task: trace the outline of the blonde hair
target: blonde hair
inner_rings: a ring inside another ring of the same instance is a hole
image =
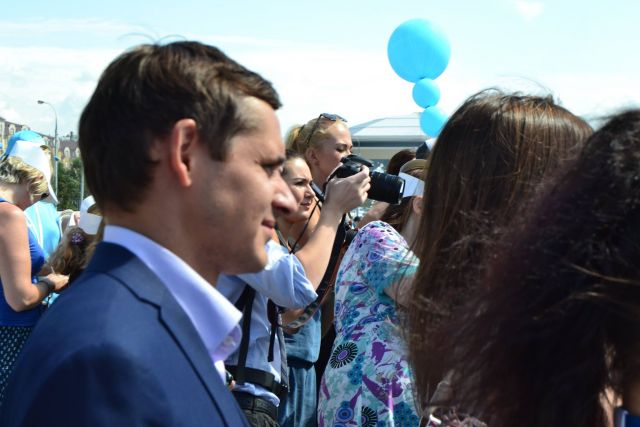
[[[0,162],[0,183],[7,184],[27,184],[29,188],[29,192],[33,194],[42,194],[48,192],[48,184],[42,172],[26,163],[19,158],[15,157],[8,157],[1,161]]]
[[[286,148],[290,150],[298,153],[304,156],[308,148],[318,145],[325,137],[331,127],[339,122],[346,126],[346,122],[338,117],[335,121],[319,116],[310,120],[305,125],[296,125],[289,129],[286,136],[285,141]]]

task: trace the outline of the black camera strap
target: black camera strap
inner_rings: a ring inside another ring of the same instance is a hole
[[[316,291],[318,296],[316,300],[305,308],[304,311],[298,318],[284,326],[285,329],[296,329],[302,326],[312,317],[313,317],[324,301],[332,292],[335,281],[335,275],[344,251],[343,244],[345,242],[347,234],[346,215],[343,215],[342,220],[339,226],[334,240],[329,262],[327,268],[319,286]],[[280,240],[282,238],[279,234]]]

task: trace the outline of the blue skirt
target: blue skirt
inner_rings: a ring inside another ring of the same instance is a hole
[[[5,389],[17,358],[20,351],[24,345],[33,328],[32,326],[0,326],[0,406],[4,400]]]

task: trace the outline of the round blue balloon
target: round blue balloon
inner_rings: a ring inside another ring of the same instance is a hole
[[[421,107],[425,108],[435,106],[438,102],[440,98],[440,89],[433,80],[426,78],[417,82],[414,86],[412,94],[415,102]]]
[[[420,119],[420,126],[424,133],[430,137],[437,137],[441,131],[448,119],[447,115],[442,112],[438,107],[429,107],[424,110],[421,114]]]
[[[422,19],[414,19],[405,22],[396,28],[389,39],[388,48],[388,56],[391,66],[400,77],[411,82],[416,82],[425,78],[436,79],[446,68],[450,58],[451,50],[449,42],[444,33],[436,26],[430,22]]]

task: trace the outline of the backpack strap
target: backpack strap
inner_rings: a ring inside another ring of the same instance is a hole
[[[239,310],[243,312],[242,329],[242,337],[239,349],[238,362],[236,366],[228,365],[226,367],[227,371],[233,375],[238,384],[250,383],[261,386],[277,395],[281,400],[285,397],[288,390],[288,368],[286,362],[286,356],[284,356],[284,340],[280,337],[282,336],[281,325],[279,320],[280,314],[277,306],[270,299],[267,304],[267,312],[269,321],[271,325],[271,335],[270,339],[268,361],[273,361],[274,345],[275,338],[280,338],[281,355],[278,357],[285,358],[282,366],[281,381],[276,381],[275,377],[272,373],[258,369],[247,367],[246,362],[250,340],[250,330],[252,310],[256,292],[251,286],[245,284],[245,287],[240,297],[234,305]]]
[[[244,384],[246,380],[245,373],[246,361],[250,339],[250,328],[252,309],[255,296],[255,291],[252,287],[245,284],[243,292],[235,305],[237,309],[243,312],[242,329],[242,337],[239,350],[238,364],[236,367],[234,375],[238,384]]]

